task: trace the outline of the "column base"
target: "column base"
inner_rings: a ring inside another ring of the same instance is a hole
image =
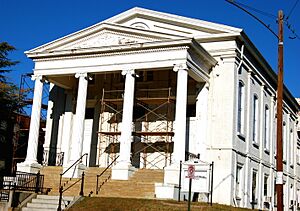
[[[128,180],[133,174],[135,171],[137,169],[130,164],[126,163],[119,162],[121,163],[119,163],[113,167],[112,168],[112,177],[110,177],[114,180]]]
[[[155,198],[162,199],[176,199],[176,198],[178,194],[178,187],[177,189],[174,185],[170,185],[161,183],[155,183]]]
[[[164,184],[167,185],[178,185],[179,183],[180,164],[175,163],[171,164],[171,165],[164,168]],[[182,178],[185,175],[181,175]]]
[[[63,176],[65,178],[79,178],[81,177],[83,172],[87,169],[87,168],[88,167],[83,164],[80,164],[76,165],[69,169]],[[63,167],[63,172],[69,168],[71,166],[69,165]]]
[[[34,173],[35,174],[39,172],[42,166],[42,165],[36,162],[32,163],[24,161],[25,162],[20,163],[17,163],[17,171],[30,173]]]

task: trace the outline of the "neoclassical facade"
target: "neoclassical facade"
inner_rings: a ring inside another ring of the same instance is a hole
[[[44,165],[61,165],[66,169],[86,152],[88,166],[108,166],[111,162],[115,163],[112,168],[112,179],[127,180],[138,168],[165,169],[164,184],[160,184],[157,195],[166,198],[172,198],[178,182],[179,163],[198,157],[202,161],[215,164],[215,170],[213,188],[213,201],[242,207],[275,208],[275,199],[274,184],[276,172],[275,160],[276,150],[276,84],[277,76],[244,32],[240,29],[223,25],[154,11],[138,8],[134,8],[92,26],[26,52],[27,56],[35,62],[34,73],[35,85],[29,139],[26,160],[18,165],[18,170],[30,172],[35,172]],[[300,187],[298,147],[300,143],[297,133],[297,113],[300,107],[289,91],[284,89],[284,129],[283,133],[285,209],[296,205]],[[48,106],[43,165],[38,164],[36,158],[43,85],[46,81],[50,83],[50,94]],[[82,165],[77,170],[77,176],[86,166]],[[158,194],[165,190],[165,194]]]

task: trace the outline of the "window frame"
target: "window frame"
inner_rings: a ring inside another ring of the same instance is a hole
[[[258,94],[254,94],[253,96],[252,109],[253,109],[252,114],[252,141],[254,145],[259,146],[258,138],[259,134],[259,103],[259,99],[257,95]]]
[[[252,180],[251,185],[251,202],[254,204],[256,204],[258,199],[258,171],[256,169],[252,169],[252,178],[251,182]],[[254,173],[255,175],[255,180],[254,179]],[[256,182],[255,183],[253,182],[255,181]],[[254,183],[255,185],[255,186],[254,188]]]
[[[268,105],[266,104],[264,108],[264,129],[263,127],[264,133],[264,150],[268,152],[269,152],[270,148],[270,119],[270,109]]]
[[[235,186],[236,190],[235,197],[239,199],[241,199],[241,195],[242,191],[241,190],[242,186],[242,182],[241,178],[243,177],[243,165],[238,163],[236,166],[236,175],[235,182],[236,188]]]
[[[245,83],[241,80],[239,80],[238,86],[238,90],[237,95],[238,93],[237,100],[238,98],[237,111],[237,132],[238,134],[243,136],[245,131],[245,125],[244,127],[245,121]]]
[[[282,158],[283,162],[286,162],[287,158],[287,125],[285,121],[283,121],[283,127],[282,131],[283,129],[282,137],[283,135],[282,140],[283,143],[282,144],[283,149],[282,147]]]

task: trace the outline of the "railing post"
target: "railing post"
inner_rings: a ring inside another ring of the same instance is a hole
[[[96,187],[96,194],[98,194],[98,190],[99,180],[99,176],[97,174]]]
[[[61,208],[62,198],[63,188],[61,185],[59,188],[59,199],[57,211],[61,211],[62,209]]]
[[[40,188],[39,185],[40,187],[40,171],[38,171],[38,173],[36,175],[36,180],[35,189],[35,193],[38,193]]]
[[[213,180],[214,166],[214,161],[212,161],[211,166],[211,185],[210,189],[211,187],[210,194],[210,203],[211,207],[212,205],[213,199],[212,201],[213,197],[212,199],[213,195]]]
[[[82,176],[81,183],[81,187],[79,195],[82,196],[84,196],[84,190],[83,192],[84,186],[84,175],[85,175],[83,171]]]
[[[88,165],[88,153],[84,153],[86,154],[86,168]]]
[[[182,165],[182,161],[180,161],[180,165],[179,176],[179,182],[178,186],[179,184],[178,189],[178,202],[180,202],[181,187],[181,179]]]

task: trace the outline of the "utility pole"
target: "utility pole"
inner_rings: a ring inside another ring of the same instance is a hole
[[[283,116],[283,11],[279,9],[278,14],[278,71],[277,94],[277,148],[276,167],[277,173],[276,178],[276,182],[277,204],[277,211],[283,211],[283,161],[282,163],[283,157],[283,143],[282,128],[283,120],[282,122]]]
[[[277,91],[277,137],[276,144],[277,148],[276,165],[276,181],[277,205],[277,211],[283,211],[283,136],[282,132],[283,126],[283,26],[284,20],[283,11],[281,10],[278,11],[278,34],[275,33],[271,28],[258,18],[254,15],[232,0],[224,0],[242,10],[248,14],[259,22],[269,30],[278,40],[278,68]],[[293,34],[295,34],[293,30]]]

